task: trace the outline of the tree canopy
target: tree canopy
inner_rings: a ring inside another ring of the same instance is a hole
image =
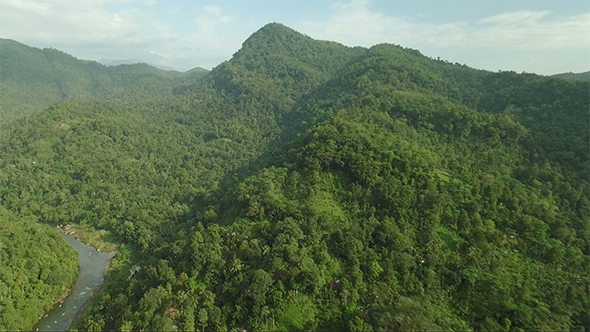
[[[186,330],[449,330],[588,330],[590,229],[588,187],[590,83],[511,72],[488,72],[434,59],[397,45],[382,44],[369,48],[352,48],[332,42],[318,41],[274,22],[255,32],[232,58],[207,73],[164,82],[168,93],[147,98],[67,101],[2,126],[0,141],[0,205],[17,219],[55,223],[68,222],[111,231],[124,243],[106,280],[107,285],[75,328],[85,330]],[[142,267],[130,277],[131,266]]]

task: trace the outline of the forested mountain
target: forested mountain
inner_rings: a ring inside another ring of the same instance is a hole
[[[566,80],[575,81],[590,81],[590,71],[586,71],[588,72],[578,73],[571,73],[573,72],[563,73],[550,76],[556,78],[561,78]]]
[[[255,32],[229,60],[203,75],[187,79],[158,98],[68,102],[56,104],[33,116],[4,125],[0,137],[0,204],[17,217],[54,223],[69,222],[112,231],[122,242],[104,292],[96,299],[77,328],[83,330],[171,330],[173,325],[184,331],[213,330],[589,330],[589,255],[588,176],[589,83],[509,72],[492,73],[425,57],[415,50],[388,44],[351,48],[332,42],[318,41],[274,22]],[[129,267],[139,265],[142,269],[130,278]]]
[[[55,49],[41,49],[30,47],[12,40],[0,39],[0,101],[0,123],[5,123],[40,111],[57,102],[72,100],[82,101],[112,99],[139,99],[172,94],[175,84],[181,84],[186,75],[179,72],[161,70],[146,64],[106,66],[93,61],[80,60]]]

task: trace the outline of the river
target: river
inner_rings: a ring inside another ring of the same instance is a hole
[[[108,266],[114,253],[102,253],[91,247],[78,241],[73,236],[60,233],[64,238],[79,254],[79,273],[76,281],[72,288],[71,294],[66,297],[61,305],[55,305],[53,309],[44,315],[40,320],[33,328],[33,330],[44,331],[66,331],[77,313],[84,304],[91,294],[103,281],[104,272]]]

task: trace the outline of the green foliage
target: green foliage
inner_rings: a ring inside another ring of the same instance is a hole
[[[588,208],[588,84],[510,72],[492,73],[428,58],[416,51],[385,44],[366,49],[313,40],[279,24],[269,24],[250,37],[234,57],[203,76],[184,81],[175,94],[153,99],[60,103],[30,118],[3,126],[0,144],[0,204],[21,218],[34,217],[51,222],[69,222],[111,231],[125,241],[108,277],[106,291],[92,304],[78,329],[129,330],[192,330],[587,330],[590,238]],[[137,264],[141,269],[130,277],[129,269]]]
[[[578,73],[573,73],[571,72],[552,75],[551,77],[555,78],[559,78],[572,81],[590,81],[590,71],[586,71],[588,72]]]
[[[77,277],[78,267],[78,255],[66,242],[55,229],[45,225],[37,224],[35,218],[18,218],[11,212],[0,206],[0,330],[14,331],[21,330],[29,330],[37,321],[44,311],[50,309],[54,303],[60,296],[64,295]]]
[[[105,66],[93,61],[80,60],[54,49],[38,49],[24,45],[12,40],[0,39],[0,70],[2,77],[0,107],[0,123],[7,123],[36,113],[57,102],[72,100],[82,101],[112,99],[132,99],[139,100],[170,95],[176,91],[181,91],[196,78],[203,74],[202,70],[192,70],[184,74],[178,72],[166,71],[144,64]]]

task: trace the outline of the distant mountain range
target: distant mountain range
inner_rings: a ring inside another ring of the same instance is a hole
[[[144,61],[137,59],[110,59],[102,58],[96,61],[107,66],[116,66],[124,64],[134,64],[145,63]],[[157,68],[168,71],[176,71],[173,67],[164,66],[152,63],[146,63]],[[197,70],[208,71],[208,70],[201,67],[196,67],[185,71],[185,73],[191,71]]]
[[[586,71],[588,72],[578,73],[571,73],[573,72],[564,73],[553,75],[550,77],[559,78],[560,78],[572,81],[590,81],[590,71]]]
[[[30,47],[12,40],[0,39],[0,73],[2,81],[0,88],[0,122],[4,123],[39,111],[59,101],[76,100],[94,100],[154,97],[172,93],[173,84],[182,85],[183,78],[192,73],[205,73],[206,70],[198,67],[184,73],[163,70],[147,64],[119,64],[115,66],[107,66],[93,61],[81,60],[55,49],[41,49]]]

